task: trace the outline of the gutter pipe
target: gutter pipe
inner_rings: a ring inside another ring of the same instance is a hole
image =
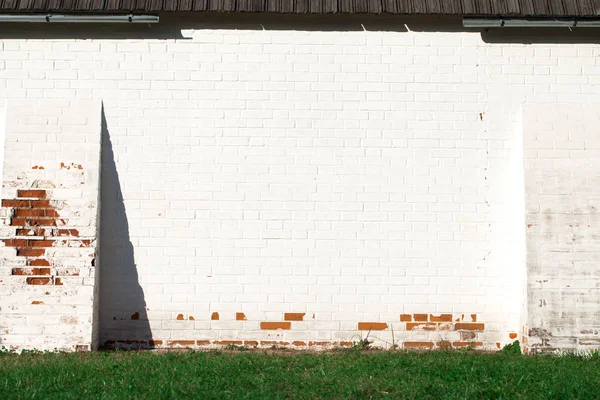
[[[93,14],[88,15],[82,14],[55,14],[50,13],[46,14],[0,14],[0,22],[39,23],[159,23],[159,16],[153,15],[115,14],[117,15]]]

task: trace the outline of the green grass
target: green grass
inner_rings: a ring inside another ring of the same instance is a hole
[[[577,357],[523,356],[499,353],[487,354],[472,352],[410,352],[358,351],[354,350],[320,354],[310,353],[274,354],[258,351],[157,353],[147,352],[102,352],[71,354],[58,353],[17,355],[11,354],[0,355],[0,399],[25,398],[103,398],[112,399],[135,398],[149,399],[158,398],[231,398],[242,399],[297,398],[301,399],[330,398],[470,398],[474,399],[489,398],[580,398],[591,399],[600,398],[600,357]]]

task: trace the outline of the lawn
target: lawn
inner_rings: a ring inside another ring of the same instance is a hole
[[[582,398],[589,399],[600,398],[600,357],[566,356],[562,357],[510,355],[501,353],[487,354],[464,351],[405,352],[393,351],[345,351],[325,353],[276,353],[255,350],[220,352],[175,352],[160,354],[153,352],[101,352],[70,354],[59,353],[15,355],[0,354],[0,399],[23,398],[108,398],[113,399],[136,398],[229,398],[244,399],[297,398],[304,399],[327,398],[473,398]]]

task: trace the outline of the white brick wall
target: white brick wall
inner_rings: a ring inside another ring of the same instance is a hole
[[[598,132],[600,128],[600,109],[596,106],[566,105],[532,105],[524,110],[524,123],[527,243],[527,249],[530,347],[535,350],[552,350],[558,348],[573,348],[588,349],[597,347],[600,342],[597,317],[600,301],[598,270],[600,251],[597,244],[598,202],[600,191],[598,184],[598,173],[600,169]]]
[[[600,47],[589,44],[554,44],[484,43],[479,33],[453,32],[295,31],[200,29],[184,40],[0,40],[0,99],[38,98],[103,100],[105,121],[102,191],[101,335],[103,342],[156,340],[164,346],[230,340],[277,342],[348,342],[368,332],[357,330],[361,322],[387,323],[387,329],[369,333],[380,344],[410,342],[475,341],[491,349],[510,341],[509,334],[521,331],[524,278],[523,212],[515,212],[515,204],[522,208],[521,109],[525,104],[550,103],[588,104],[600,100],[600,90],[595,84]],[[452,314],[452,319],[485,324],[476,337],[453,326],[451,330],[410,329],[400,314]],[[285,321],[284,313],[306,313],[303,322],[292,321],[290,330],[262,330],[260,323]],[[236,313],[244,313],[246,320],[236,320]]]

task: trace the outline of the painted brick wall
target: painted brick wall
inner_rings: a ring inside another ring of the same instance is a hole
[[[600,108],[592,106],[559,105],[530,106],[524,109],[525,177],[527,221],[527,259],[529,308],[528,319],[529,347],[534,351],[546,351],[558,349],[595,349],[600,343],[599,331],[600,281],[598,277],[598,262],[600,258],[597,229],[600,218],[598,213],[600,158],[600,142],[598,135],[600,128]]]
[[[7,110],[6,136],[0,216],[2,223],[0,233],[0,345],[12,349],[67,350],[88,350],[98,346],[97,279],[95,268],[99,183],[101,112],[100,102],[92,100],[43,100],[9,99]]]
[[[495,348],[514,339],[524,324],[525,277],[524,218],[523,208],[522,107],[527,104],[551,103],[586,104],[599,101],[597,44],[554,44],[488,43],[477,33],[446,32],[267,30],[259,29],[199,29],[186,32],[190,39],[5,39],[0,41],[0,97],[9,101],[21,98],[102,99],[105,114],[102,181],[101,343],[108,345],[196,346],[230,342],[268,345],[280,342],[301,347],[348,343],[367,334],[379,344],[421,347],[467,344]]]

